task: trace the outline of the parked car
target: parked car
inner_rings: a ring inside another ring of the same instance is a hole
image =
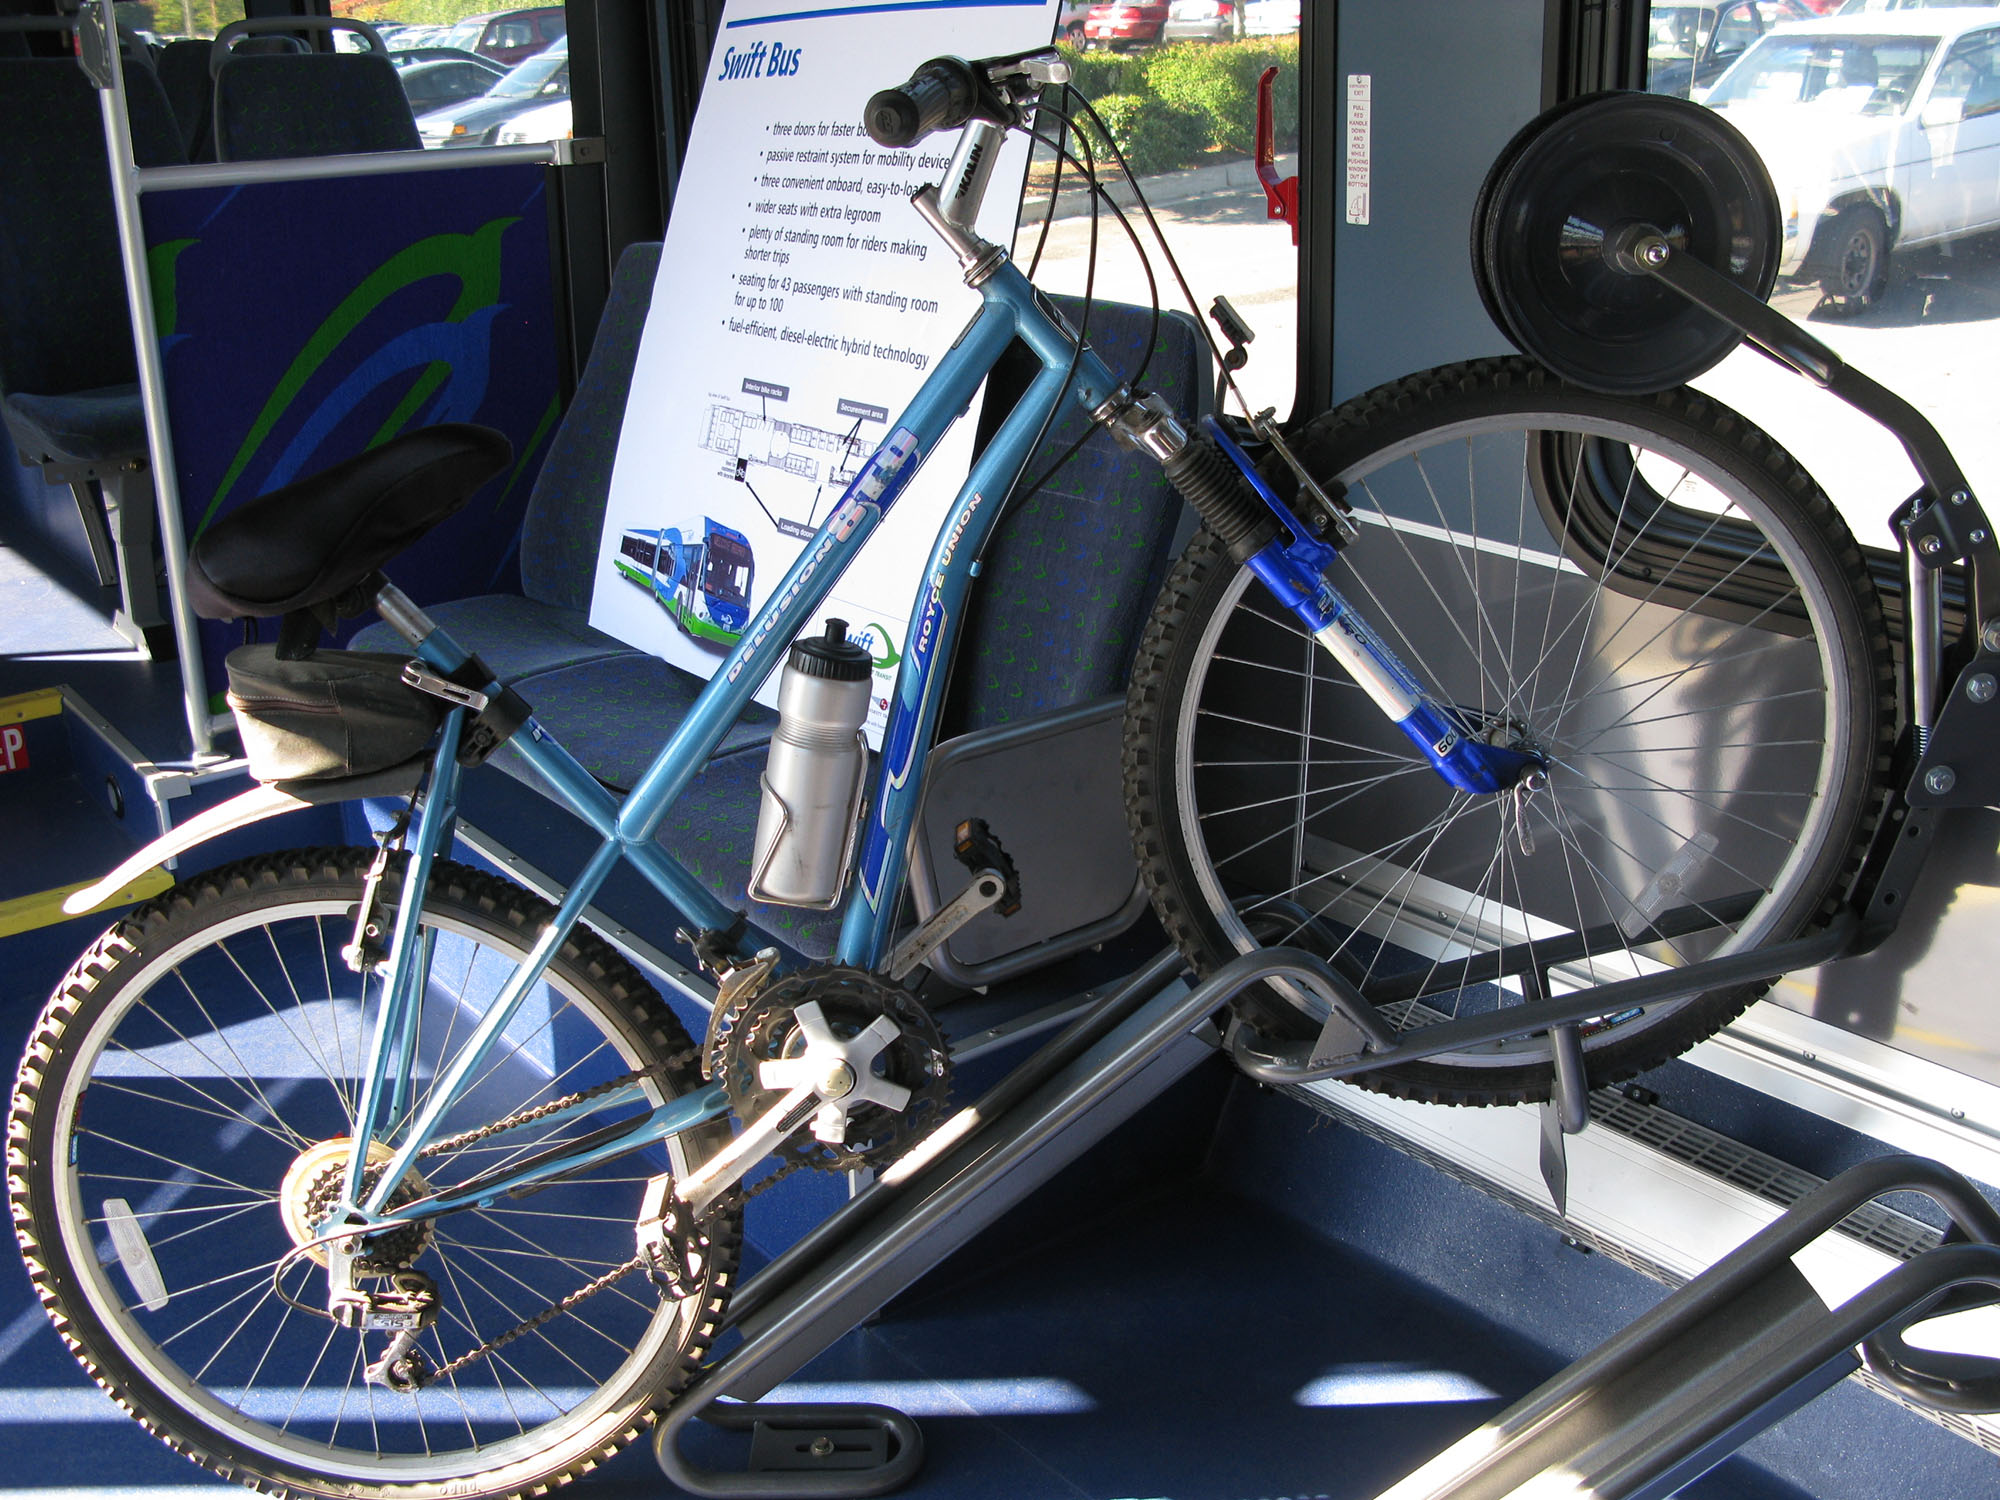
[[[1297,33],[1300,28],[1300,0],[1247,0],[1243,7],[1244,34],[1250,36],[1284,35]]]
[[[1172,0],[1160,39],[1167,42],[1189,40],[1222,42],[1240,39],[1244,35],[1242,7],[1231,0]]]
[[[1084,22],[1093,7],[1090,3],[1065,3],[1060,8],[1056,28],[1056,39],[1077,46],[1083,45],[1085,40]]]
[[[1837,14],[1844,16],[1876,13],[1886,11],[1943,7],[1960,8],[2000,5],[2000,0],[1845,0],[1837,8]]]
[[[504,74],[507,67],[459,48],[440,46],[421,46],[402,49],[391,49],[389,55],[391,63],[400,70],[423,62],[472,60],[483,63],[495,69],[497,74]]]
[[[1813,19],[1813,13],[1799,0],[1666,0],[1653,0],[1650,13],[1646,88],[1651,92],[1687,98],[1694,88],[1708,86],[1764,32],[1785,22]]]
[[[572,134],[572,100],[564,98],[531,108],[514,117],[499,128],[494,144],[507,145],[538,143],[567,138]]]
[[[566,34],[566,10],[560,5],[486,13],[465,18],[450,27],[443,45],[457,46],[510,67],[542,51]]]
[[[422,115],[449,105],[484,96],[508,71],[482,58],[422,61],[398,70],[398,77],[414,114]]]
[[[1781,27],[1761,38],[1710,89],[1703,100],[1744,132],[1770,169],[1783,218],[1782,275],[1817,279],[1828,302],[1852,311],[1867,307],[1886,290],[1891,251],[1941,243],[2000,228],[2000,14],[1962,9],[1912,9],[1862,17],[1829,17]]]
[[[1156,3],[1133,3],[1099,4],[1091,7],[1083,23],[1085,45],[1122,49],[1137,44],[1159,42],[1171,8],[1165,0]]]
[[[499,130],[508,121],[534,107],[569,95],[569,58],[566,37],[506,72],[483,96],[434,110],[419,117],[416,122],[425,147],[457,147],[496,144]]]
[[[411,25],[399,30],[393,38],[384,38],[392,53],[416,48],[441,46],[451,31],[449,25]]]

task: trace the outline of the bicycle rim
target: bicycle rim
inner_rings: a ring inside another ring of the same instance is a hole
[[[352,874],[264,905],[246,902],[135,952],[95,987],[103,999],[79,1005],[43,1075],[30,1138],[62,1143],[30,1223],[59,1322],[95,1375],[169,1441],[210,1467],[315,1493],[463,1493],[520,1490],[571,1476],[636,1432],[658,1386],[681,1367],[694,1321],[704,1341],[716,1309],[706,1295],[672,1303],[636,1273],[411,1396],[366,1383],[363,1372],[387,1338],[338,1328],[324,1317],[326,1278],[284,1224],[305,1151],[350,1133],[365,1039],[380,1003],[380,982],[347,971],[339,949],[353,934],[359,880]],[[676,1143],[630,1155],[528,1195],[437,1219],[411,1262],[437,1282],[443,1311],[418,1342],[436,1368],[503,1333],[631,1257],[639,1193],[649,1174],[688,1167]],[[473,1129],[658,1062],[681,1032],[648,991],[642,1000],[564,957],[537,988],[442,1123],[446,1135]],[[419,1107],[531,940],[470,900],[441,899],[435,881],[425,917],[432,973],[414,1041],[418,1080],[401,1118]],[[420,1158],[421,1184],[437,1190],[635,1114],[631,1104],[512,1129]],[[647,1108],[671,1098],[673,1083],[647,1082]],[[512,895],[504,883],[453,871]]]

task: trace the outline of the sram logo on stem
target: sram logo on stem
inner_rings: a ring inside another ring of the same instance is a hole
[[[782,43],[759,41],[748,49],[740,51],[733,47],[726,49],[718,82],[750,77],[787,77],[798,73],[802,54],[801,47],[786,48]]]

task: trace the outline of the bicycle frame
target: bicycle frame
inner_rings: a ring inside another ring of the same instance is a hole
[[[983,304],[867,461],[664,747],[622,800],[606,790],[532,718],[510,742],[564,804],[603,840],[567,890],[556,916],[498,995],[416,1118],[397,1126],[407,1099],[408,1052],[428,973],[419,939],[420,900],[403,901],[390,948],[388,984],[366,1062],[346,1186],[369,1228],[469,1205],[661,1140],[727,1113],[728,1102],[719,1084],[691,1094],[605,1141],[542,1158],[389,1213],[385,1202],[412,1165],[613,870],[628,863],[698,928],[729,929],[739,918],[652,840],[661,822],[820,606],[946,430],[967,409],[991,368],[1017,337],[1033,351],[1043,368],[979,458],[946,513],[913,605],[910,644],[899,671],[850,901],[835,951],[837,963],[876,968],[888,950],[942,688],[978,560],[1001,514],[1000,501],[1023,469],[1050,413],[1066,398],[1094,411],[1120,386],[1118,381],[1011,263],[1002,262],[979,286]],[[433,761],[428,795],[410,845],[404,891],[421,894],[455,819],[464,708],[451,711]],[[392,589],[382,597],[383,614],[410,640],[423,663],[446,675],[463,668],[470,654]],[[395,1130],[395,1156],[364,1196],[367,1142]]]

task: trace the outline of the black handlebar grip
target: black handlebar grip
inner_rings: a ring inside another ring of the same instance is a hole
[[[887,148],[910,148],[936,130],[957,128],[970,120],[978,104],[979,86],[970,66],[957,58],[939,58],[923,64],[904,85],[879,91],[869,99],[864,112],[864,127],[874,143]]]

